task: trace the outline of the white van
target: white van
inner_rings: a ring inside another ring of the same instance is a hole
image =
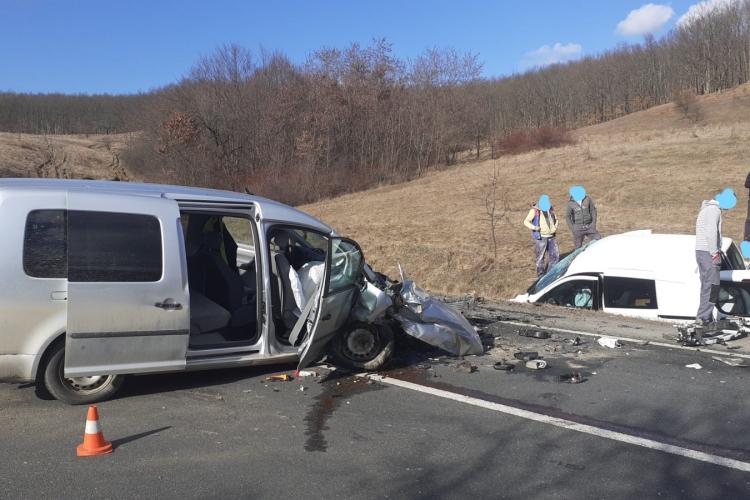
[[[255,196],[213,190],[116,182],[4,179],[0,181],[0,222],[4,240],[0,249],[0,377],[4,381],[37,381],[58,399],[71,403],[89,403],[112,397],[126,374],[178,371],[297,361],[302,368],[330,351],[336,360],[356,369],[377,369],[393,352],[393,331],[382,317],[357,322],[352,316],[367,270],[358,243],[336,235],[329,226],[294,208]]]
[[[526,293],[515,297],[516,302],[546,303],[576,308],[600,310],[610,313],[651,319],[694,320],[698,308],[700,283],[695,255],[695,239],[694,235],[657,234],[649,230],[641,230],[606,237],[588,244],[570,253],[531,286]],[[746,270],[740,251],[731,239],[723,237],[720,299],[715,312],[716,317],[735,316],[750,316],[750,271]]]

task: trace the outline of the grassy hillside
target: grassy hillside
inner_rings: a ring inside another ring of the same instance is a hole
[[[128,136],[124,134],[96,135],[40,135],[9,133],[0,133],[0,177],[36,177],[134,180],[132,175],[120,160],[120,153],[125,147]]]
[[[724,226],[725,236],[741,239],[748,193],[743,186],[750,164],[750,85],[729,92],[697,99],[702,118],[696,123],[682,115],[671,103],[577,131],[578,145],[462,165],[402,185],[388,186],[308,205],[301,208],[332,224],[338,231],[361,242],[367,259],[383,272],[394,275],[397,261],[421,284],[429,290],[452,293],[474,292],[491,298],[508,298],[524,290],[534,278],[531,236],[522,223],[531,202],[547,192],[560,215],[568,199],[567,190],[572,184],[583,184],[599,208],[599,231],[604,235],[648,227],[661,232],[693,232],[695,217],[701,201],[727,185],[738,193],[738,206],[727,214]],[[494,168],[499,168],[502,190],[506,193],[510,209],[507,219],[498,224],[498,260],[493,259],[482,198]],[[558,235],[562,253],[572,249],[572,239],[564,224]]]

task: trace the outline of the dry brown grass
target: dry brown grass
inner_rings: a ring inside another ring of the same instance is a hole
[[[394,274],[397,261],[423,286],[435,292],[476,294],[497,299],[508,298],[524,290],[534,278],[531,237],[522,222],[530,203],[543,193],[549,194],[561,217],[570,185],[583,184],[599,208],[599,231],[604,235],[648,227],[661,232],[692,233],[699,203],[727,185],[735,189],[738,197],[738,207],[728,213],[724,225],[725,236],[741,239],[747,193],[743,185],[750,163],[750,85],[724,94],[699,98],[703,119],[697,124],[686,122],[670,104],[577,131],[578,145],[458,166],[411,182],[349,195],[301,207],[306,211],[333,225],[338,231],[359,241],[369,261],[385,273]],[[502,183],[510,197],[511,221],[498,224],[499,259],[493,261],[481,195],[496,162],[501,168]],[[558,234],[562,253],[572,249],[572,241],[564,222]]]
[[[6,133],[0,133],[0,177],[31,177],[80,178],[133,180],[133,176],[119,160],[119,156],[127,144],[129,134],[97,135],[41,135]]]

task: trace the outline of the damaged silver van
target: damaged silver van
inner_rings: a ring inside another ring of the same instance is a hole
[[[416,289],[408,279],[398,283],[370,270],[357,243],[337,235],[329,226],[294,208],[252,195],[184,187],[97,181],[0,179],[0,225],[5,233],[0,258],[0,381],[35,382],[57,399],[77,405],[109,399],[121,385],[125,374],[153,373],[299,361],[300,369],[330,354],[335,362],[358,370],[374,370],[386,363],[394,351],[394,330],[398,329],[456,354],[482,353],[478,336],[462,316]]]

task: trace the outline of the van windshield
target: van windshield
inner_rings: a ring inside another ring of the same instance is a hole
[[[564,275],[572,262],[580,253],[596,242],[596,240],[588,243],[572,252],[562,259],[545,274],[536,280],[527,291],[531,295],[539,292]]]
[[[745,270],[746,268],[744,261],[740,252],[735,244],[731,243],[727,249],[722,259],[721,270]]]

